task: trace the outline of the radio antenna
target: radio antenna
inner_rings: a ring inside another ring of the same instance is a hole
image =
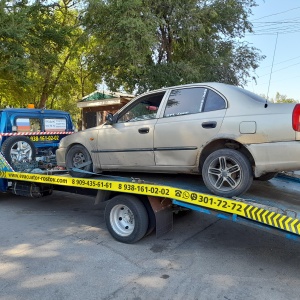
[[[271,68],[271,72],[270,74],[268,87],[267,96],[267,100],[268,98],[269,92],[271,81],[273,69],[274,62],[277,45],[278,37],[278,31],[277,33],[275,45],[273,56],[272,64]]]

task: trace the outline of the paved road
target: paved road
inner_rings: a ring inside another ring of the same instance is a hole
[[[36,199],[0,194],[0,299],[7,300],[20,299],[24,300],[59,299],[142,299],[244,299],[299,299],[300,289],[300,244],[266,232],[194,212],[176,218],[173,231],[157,240],[154,233],[133,245],[122,244],[116,241],[108,234],[103,218],[104,204],[94,206],[92,198],[60,192],[55,192],[52,196]]]

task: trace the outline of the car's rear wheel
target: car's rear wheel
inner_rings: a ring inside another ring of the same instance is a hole
[[[87,172],[93,172],[93,165],[91,157],[88,151],[84,146],[80,145],[73,145],[68,151],[66,155],[66,166],[69,171],[69,172],[72,177],[80,177],[85,178],[90,177],[93,175]],[[83,172],[72,170],[75,168],[82,170]],[[87,173],[84,172],[85,170]]]
[[[267,173],[259,177],[255,178],[257,180],[263,181],[267,181],[272,179],[279,173],[277,172],[271,172]]]
[[[118,241],[125,243],[133,243],[139,240],[144,237],[147,232],[149,221],[147,210],[141,200],[134,196],[130,195],[123,194],[113,197],[108,203],[105,209],[105,220],[107,228],[111,235]]]
[[[3,146],[2,144],[1,150],[8,163],[12,165],[19,162],[30,162],[34,160],[35,160],[36,154],[35,147],[33,143],[28,137],[20,136],[13,136],[4,141]]]
[[[202,169],[202,174],[203,180],[208,189],[213,193],[220,196],[225,197],[230,197],[237,196],[247,191],[251,185],[253,180],[253,174],[251,165],[247,158],[241,153],[236,150],[230,149],[222,149],[213,152],[208,156],[204,162]]]

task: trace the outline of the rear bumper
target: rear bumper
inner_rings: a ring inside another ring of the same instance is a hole
[[[278,142],[274,143],[252,144],[247,146],[254,159],[255,163],[255,167],[254,174],[256,178],[266,173],[271,172],[289,171],[300,170],[300,141],[293,141],[289,142]]]

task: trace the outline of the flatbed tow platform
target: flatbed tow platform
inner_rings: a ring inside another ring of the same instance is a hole
[[[2,168],[0,178],[11,183],[11,191],[15,194],[19,195],[37,197],[51,194],[53,190],[57,190],[95,196],[95,203],[103,202],[108,200],[105,211],[105,221],[110,234],[118,241],[128,243],[134,243],[155,229],[158,237],[173,229],[173,213],[188,209],[214,215],[225,220],[229,220],[275,233],[300,242],[300,178],[296,178],[282,174],[267,182],[255,181],[249,191],[241,197],[229,199],[211,195],[204,185],[201,176],[180,174],[175,175],[135,173],[105,173],[88,178],[75,178],[57,171],[49,171],[41,173],[32,173],[16,172]]]

